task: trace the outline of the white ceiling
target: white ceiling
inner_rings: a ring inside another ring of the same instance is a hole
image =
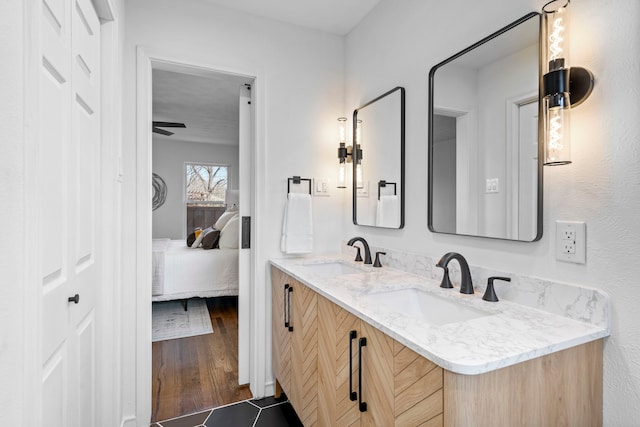
[[[320,30],[339,35],[344,35],[351,31],[381,0],[241,0],[205,0],[211,3],[231,9],[292,24]]]
[[[153,133],[153,137],[162,140],[184,141],[230,145],[238,145],[239,115],[239,98],[241,89],[245,83],[251,83],[251,79],[245,77],[185,68],[184,70],[175,70],[153,69],[153,120],[184,123],[187,128],[163,128],[175,133],[171,137]]]

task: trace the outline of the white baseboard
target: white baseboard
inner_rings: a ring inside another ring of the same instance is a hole
[[[275,383],[274,381],[270,381],[265,384],[265,396],[273,396],[275,392]]]
[[[250,384],[250,388],[252,395],[254,399],[259,399],[270,396],[273,396],[275,392],[275,381],[265,382],[263,389],[259,390],[253,388],[253,384]]]
[[[137,427],[136,421],[136,417],[132,416],[128,417],[126,417],[122,419],[122,421],[120,425],[122,427]]]

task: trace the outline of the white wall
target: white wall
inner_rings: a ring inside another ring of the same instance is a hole
[[[161,176],[167,186],[167,197],[165,202],[161,207],[154,211],[152,216],[153,224],[153,238],[161,238],[182,239],[186,238],[185,231],[186,225],[186,206],[184,200],[185,170],[185,162],[213,163],[229,165],[229,189],[238,189],[238,146],[200,143],[154,138],[153,144],[152,165],[153,172]]]
[[[532,10],[540,10],[543,1],[512,2],[507,0],[434,2],[407,0],[383,0],[346,39],[346,110],[357,107],[362,99],[401,84],[407,89],[406,145],[407,189],[406,224],[403,230],[383,230],[352,226],[348,209],[344,211],[345,236],[364,235],[373,245],[420,253],[435,257],[452,250],[462,253],[471,264],[514,273],[597,287],[612,296],[612,336],[606,340],[604,366],[604,424],[608,426],[634,426],[640,418],[640,345],[637,310],[640,305],[640,265],[638,261],[640,226],[636,218],[640,209],[640,101],[640,39],[638,35],[640,4],[637,0],[579,0],[571,3],[572,20],[571,57],[573,63],[590,68],[595,75],[596,85],[591,97],[572,114],[573,165],[545,168],[543,238],[535,243],[511,242],[431,233],[427,231],[426,200],[427,166],[427,89],[429,68],[442,60]],[[554,238],[555,220],[581,220],[587,223],[587,265],[562,263],[555,260]]]
[[[286,178],[294,175],[331,178],[334,186],[337,168],[335,132],[336,118],[344,115],[343,41],[340,37],[226,10],[203,1],[131,0],[126,3],[127,33],[125,48],[123,117],[125,180],[123,194],[123,235],[126,240],[123,256],[124,281],[130,284],[129,293],[122,298],[122,321],[124,325],[135,325],[136,303],[131,293],[135,287],[135,245],[130,241],[135,234],[135,173],[136,169],[135,94],[136,46],[143,46],[148,50],[198,64],[212,64],[224,71],[253,70],[259,77],[255,87],[263,97],[258,104],[263,110],[258,112],[258,143],[266,158],[265,194],[258,196],[264,200],[260,246],[256,250],[259,268],[255,286],[263,292],[268,289],[267,258],[282,256],[279,250],[282,216],[286,195]],[[315,253],[338,251],[342,233],[339,220],[343,209],[343,194],[332,189],[331,197],[314,198]],[[272,381],[270,353],[270,297],[258,301],[264,311],[254,313],[265,317],[251,320],[258,329],[256,339],[266,344],[265,381]],[[129,382],[135,379],[134,354],[124,352],[123,356],[124,378],[123,386],[125,413],[135,414],[135,387]],[[135,328],[126,329],[122,349],[135,349]]]
[[[0,1],[0,55],[3,59],[0,63],[0,116],[0,199],[3,203],[0,207],[0,268],[2,275],[0,290],[0,324],[4,325],[0,330],[0,412],[4,425],[23,425],[22,413],[24,400],[23,389],[24,369],[23,356],[25,325],[25,318],[23,300],[23,292],[25,281],[24,271],[26,262],[24,238],[25,226],[25,201],[23,197],[24,181],[23,175],[25,142],[24,125],[24,90],[23,67],[26,49],[23,37],[23,4],[21,0]]]

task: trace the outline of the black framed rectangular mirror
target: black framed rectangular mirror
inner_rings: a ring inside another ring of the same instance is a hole
[[[532,12],[433,67],[429,74],[429,120],[428,141],[429,145],[428,222],[429,229],[434,232],[523,241],[536,241],[542,236],[542,154],[538,136],[540,132],[540,14]]]
[[[354,224],[359,225],[388,228],[404,228],[404,192],[405,111],[405,88],[397,87],[358,107],[353,114],[353,219]]]

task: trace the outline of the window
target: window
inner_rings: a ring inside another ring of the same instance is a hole
[[[228,165],[223,165],[207,164],[185,163],[186,179],[186,201],[188,205],[225,205],[225,196],[228,185]]]
[[[185,163],[186,203],[186,231],[189,232],[198,227],[204,229],[213,225],[218,218],[226,210],[225,199],[226,191],[228,187],[228,165]]]

